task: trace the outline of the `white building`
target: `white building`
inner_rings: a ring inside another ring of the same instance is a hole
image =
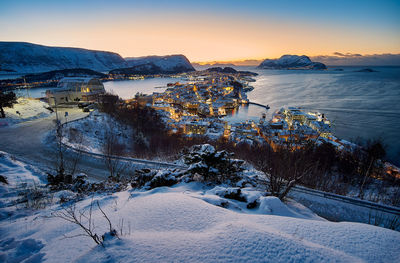
[[[96,101],[99,95],[105,93],[104,87],[102,83],[99,79],[95,78],[87,77],[88,78],[80,77],[67,77],[60,80],[58,84],[56,89],[46,90],[46,96],[50,105],[55,106],[56,104],[75,103],[82,101]]]

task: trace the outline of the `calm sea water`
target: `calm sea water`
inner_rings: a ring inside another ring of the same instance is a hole
[[[252,70],[260,74],[253,85],[255,89],[247,95],[250,101],[267,104],[271,107],[270,114],[281,107],[296,106],[309,110],[319,111],[327,114],[328,118],[333,122],[333,132],[337,137],[349,140],[382,138],[387,147],[388,159],[400,166],[400,67],[371,67],[378,72],[356,72],[360,67],[337,67],[322,72],[310,71],[266,70]],[[248,108],[249,115],[256,115],[257,111]],[[343,69],[343,71],[336,71],[337,68]]]
[[[184,83],[183,79],[175,78],[148,78],[150,79],[138,80],[133,80],[111,81],[104,83],[105,89],[109,92],[115,93],[120,97],[124,99],[129,99],[134,97],[136,93],[151,94],[154,92],[164,92],[168,83],[172,83],[179,82]]]
[[[136,93],[151,94],[154,92],[164,92],[168,83],[172,83],[179,82],[183,83],[186,82],[178,78],[150,78],[142,80],[132,80],[112,81],[104,82],[104,86],[107,91],[118,95],[124,99],[129,99],[135,97]],[[16,90],[17,96],[31,97],[36,98],[45,97],[45,92],[50,88],[34,88],[28,90],[24,89]]]
[[[349,140],[382,138],[387,146],[388,158],[394,163],[400,166],[400,67],[371,67],[378,72],[355,72],[361,67],[335,67],[326,71],[278,70],[263,70],[246,67],[237,67],[242,70],[249,70],[260,74],[256,78],[256,82],[250,83],[255,89],[247,94],[250,101],[268,105],[272,108],[267,111],[263,108],[256,106],[242,108],[232,116],[226,118],[230,121],[252,119],[257,121],[265,111],[269,117],[274,111],[283,107],[294,106],[301,107],[307,110],[319,111],[327,114],[328,118],[333,122],[333,132],[337,137]],[[167,78],[141,80],[104,82],[107,91],[111,91],[126,99],[131,98],[138,92],[150,94],[154,92],[163,92],[166,88],[154,88],[164,86],[168,83],[179,81],[179,79]],[[29,90],[29,96],[36,97],[43,97],[46,89],[37,88]],[[21,89],[20,94],[26,96],[27,92]],[[344,71],[337,71],[340,68]]]

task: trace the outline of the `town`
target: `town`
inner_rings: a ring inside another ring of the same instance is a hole
[[[173,76],[182,82],[169,83],[164,92],[155,92],[151,94],[137,94],[132,98],[122,102],[128,106],[151,107],[159,112],[168,128],[170,133],[178,133],[185,134],[188,138],[198,136],[205,136],[213,140],[223,138],[238,144],[246,143],[250,145],[268,143],[274,150],[281,146],[288,145],[293,148],[301,148],[306,142],[313,141],[320,144],[325,142],[333,145],[339,150],[355,148],[353,143],[336,138],[332,133],[330,120],[323,113],[315,112],[308,112],[296,107],[283,108],[274,112],[270,121],[266,119],[266,112],[261,115],[259,121],[249,120],[242,122],[236,122],[228,121],[225,117],[236,113],[240,107],[247,107],[250,103],[268,110],[270,106],[250,102],[245,93],[254,89],[249,85],[253,80],[254,73],[235,71],[222,72],[221,68],[212,68],[207,70],[178,74]],[[46,91],[47,100],[51,106],[82,103],[95,102],[99,100],[105,92],[103,84],[96,78],[68,77],[58,81],[58,88]],[[131,79],[131,76],[111,75],[112,80],[123,79]],[[135,78],[144,78],[150,76],[135,76]]]
[[[345,140],[340,140],[333,135],[331,129],[331,123],[323,113],[315,112],[307,112],[295,107],[282,108],[274,113],[271,120],[267,120],[264,112],[258,122],[250,120],[243,122],[230,122],[223,117],[234,114],[241,107],[246,107],[250,102],[245,93],[253,89],[249,84],[252,80],[249,75],[236,72],[226,73],[210,70],[185,73],[186,83],[177,82],[168,84],[168,88],[163,92],[156,92],[150,95],[138,94],[132,99],[125,101],[129,104],[136,104],[142,107],[149,106],[161,112],[164,120],[172,133],[185,133],[188,137],[199,136],[205,136],[211,139],[225,138],[238,144],[245,143],[251,144],[256,143],[267,143],[274,149],[280,146],[287,145],[298,148],[302,146],[306,141],[313,140],[320,144],[324,142],[331,143],[339,150],[356,146]],[[270,106],[253,103],[260,107],[264,107],[267,111]]]

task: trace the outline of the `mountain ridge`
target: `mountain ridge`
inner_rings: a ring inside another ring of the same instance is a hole
[[[128,57],[125,59],[117,53],[113,52],[71,47],[58,47],[48,46],[26,42],[12,42],[0,41],[0,72],[15,73],[40,73],[52,71],[69,69],[84,68],[101,72],[108,72],[113,70],[135,68],[134,71],[139,72],[143,71],[148,74],[161,74],[178,73],[191,71],[195,71],[189,60],[183,55],[152,56],[134,57]]]
[[[267,69],[310,69],[319,70],[326,69],[326,65],[322,63],[318,62],[313,62],[308,56],[302,55],[301,56],[297,55],[284,55],[277,59],[265,59],[258,67],[258,68]]]
[[[117,53],[106,51],[92,50],[80,48],[64,47],[53,47],[29,43],[27,42],[0,42],[0,70],[12,72],[25,73],[38,73],[57,70],[76,68],[86,68],[98,71],[105,71],[126,66],[126,61]]]

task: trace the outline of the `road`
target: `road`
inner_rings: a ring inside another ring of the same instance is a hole
[[[53,113],[50,117],[42,118],[18,124],[13,126],[0,128],[0,150],[8,153],[14,155],[17,159],[40,168],[48,172],[54,172],[56,165],[57,156],[56,151],[56,146],[55,142],[44,143],[45,136],[55,128],[55,121],[56,117]],[[106,170],[102,159],[96,158],[80,158],[80,162],[78,168],[78,172],[83,172],[89,175],[94,179],[100,180],[107,177],[107,170]],[[62,116],[61,120],[65,123],[64,112],[68,110],[68,121],[82,118],[88,115],[88,113],[83,113],[81,109],[73,108],[66,108],[64,109],[59,109],[59,115]],[[65,154],[65,158],[67,163],[76,158],[76,153],[68,150]]]
[[[52,114],[50,117],[42,118],[18,124],[13,126],[0,128],[0,150],[11,154],[17,158],[17,159],[40,168],[50,173],[54,173],[56,166],[57,156],[57,145],[55,141],[46,141],[46,137],[50,131],[55,129],[56,114]],[[79,153],[73,150],[67,149],[64,154],[65,163],[71,165],[76,158],[80,156],[77,168],[77,172],[82,172],[88,175],[91,179],[102,180],[108,178],[108,171],[104,163],[104,158],[102,155],[85,152]],[[125,162],[128,168],[125,170],[125,174],[131,173],[138,168],[153,168],[157,169],[166,167],[173,168],[179,168],[179,166],[171,164],[153,161],[121,157],[121,162]],[[90,113],[84,113],[81,109],[75,108],[59,108],[59,115],[64,128],[68,128],[66,121],[70,122],[76,120],[86,117]],[[67,110],[69,119],[65,119],[64,114]]]

